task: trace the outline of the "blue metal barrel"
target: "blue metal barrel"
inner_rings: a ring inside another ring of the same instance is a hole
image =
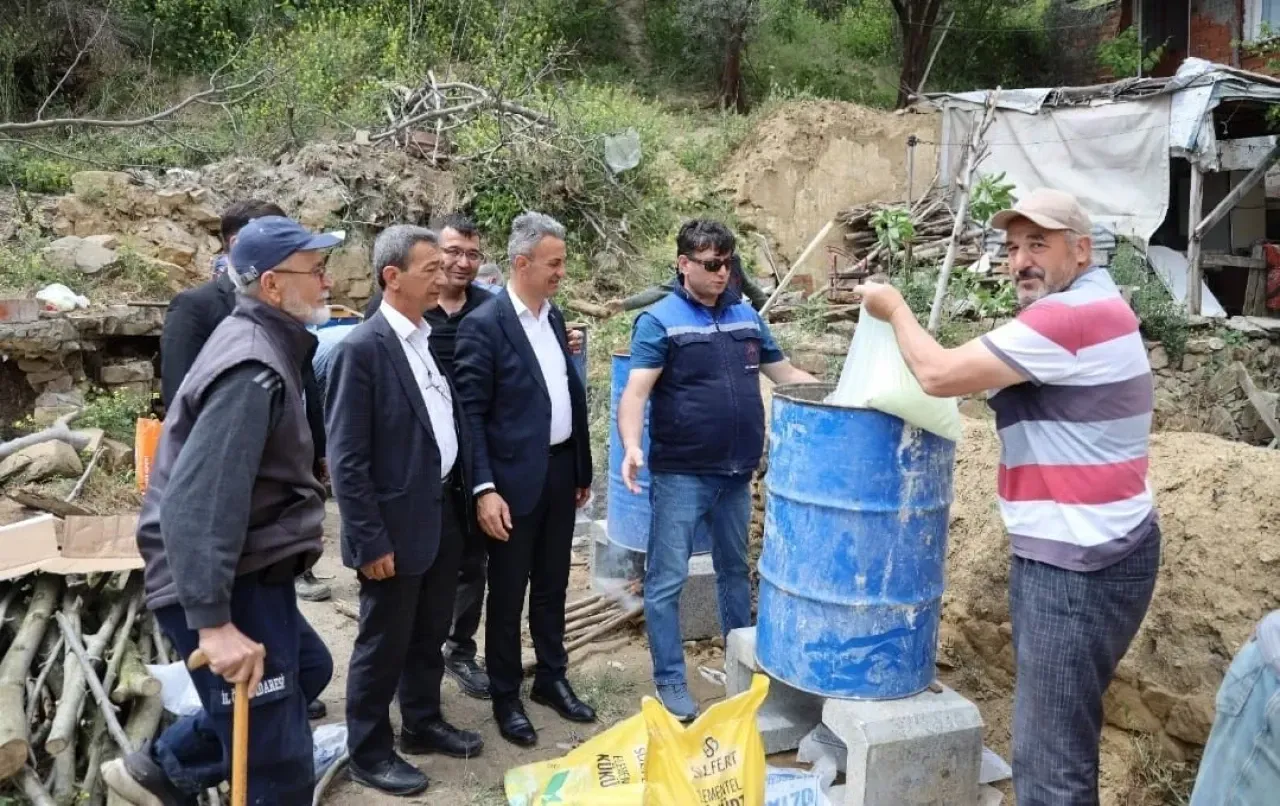
[[[765,504],[764,546],[759,562],[757,661],[772,676],[798,689],[827,697],[851,699],[896,699],[919,693],[934,680],[950,504],[952,500],[955,443],[905,424],[901,419],[873,410],[844,408],[821,403],[832,389],[830,385],[780,385],[773,394]]]
[[[642,467],[637,475],[637,482],[641,489],[640,494],[632,493],[623,481],[621,470],[625,453],[617,425],[618,406],[628,379],[630,360],[628,352],[616,352],[612,355],[609,448],[609,479],[607,497],[606,530],[611,542],[635,552],[646,553],[650,531],[651,509],[649,496],[650,478],[647,466]],[[709,553],[711,548],[710,533],[700,530],[695,539],[693,554]],[[644,428],[642,434],[642,448],[647,458],[649,450],[649,404],[646,403]]]

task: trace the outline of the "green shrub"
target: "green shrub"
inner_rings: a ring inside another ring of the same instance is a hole
[[[125,390],[117,390],[110,392],[102,391],[90,394],[83,409],[73,425],[77,428],[101,428],[108,437],[132,446],[135,438],[136,419],[149,415],[154,395]]]
[[[80,168],[67,160],[44,156],[33,149],[22,147],[0,147],[0,187],[11,187],[34,193],[63,193],[70,189],[70,175]]]
[[[1163,284],[1148,267],[1145,257],[1128,240],[1120,240],[1109,270],[1118,286],[1132,288],[1131,306],[1140,320],[1143,333],[1150,339],[1161,342],[1173,362],[1180,360],[1185,351],[1189,330],[1188,316],[1184,307],[1173,299]]]

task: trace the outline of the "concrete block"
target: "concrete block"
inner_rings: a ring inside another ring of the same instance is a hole
[[[771,679],[769,692],[756,718],[767,754],[797,750],[801,741],[821,722],[824,698],[802,692],[776,679]],[[730,697],[749,689],[753,675],[760,672],[756,659],[756,628],[752,627],[730,631],[725,657],[726,693]]]
[[[680,601],[680,629],[683,641],[708,639],[722,634],[719,613],[715,573],[711,555],[692,555],[689,564],[689,573],[683,588]]]
[[[950,688],[942,687],[941,693],[927,691],[909,698],[885,701],[826,700],[821,721],[844,742],[848,750],[846,779],[847,791],[842,806],[971,806],[979,799],[979,775],[982,753],[982,719],[976,706]]]
[[[703,640],[721,634],[714,568],[710,555],[695,555],[690,559],[689,572],[680,599],[680,628],[682,641]],[[604,520],[598,520],[591,523],[592,546],[590,564],[592,589],[598,591],[609,590],[624,582],[643,579],[646,555],[619,546],[608,539]]]

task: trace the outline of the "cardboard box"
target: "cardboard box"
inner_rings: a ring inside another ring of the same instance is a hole
[[[51,515],[45,514],[0,527],[0,580],[12,579],[34,572],[61,574],[80,574],[123,571],[142,568],[144,564],[136,545],[137,515],[85,516],[70,516],[63,523]]]

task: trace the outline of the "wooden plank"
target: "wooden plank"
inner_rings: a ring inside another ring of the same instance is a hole
[[[64,518],[74,515],[85,516],[95,514],[79,505],[46,495],[34,488],[20,488],[5,492],[8,498],[26,507],[46,512]]]
[[[1253,256],[1261,265],[1250,270],[1246,285],[1246,289],[1242,306],[1242,314],[1246,316],[1266,316],[1266,290],[1268,271],[1265,259],[1263,246],[1259,244],[1254,246],[1252,250]]]
[[[1203,205],[1203,172],[1197,163],[1191,162],[1191,182],[1188,221],[1188,228],[1191,234],[1189,240],[1187,254],[1188,266],[1187,305],[1189,313],[1195,317],[1201,314],[1202,291],[1201,287],[1202,281],[1201,256],[1203,234],[1199,230]]]
[[[1263,269],[1267,267],[1264,259],[1238,256],[1220,253],[1202,253],[1201,260],[1202,267],[1209,268],[1228,268]]]
[[[1241,138],[1218,141],[1219,171],[1247,171],[1256,167],[1278,143],[1275,135],[1259,137]]]
[[[1264,159],[1246,175],[1236,187],[1207,215],[1192,228],[1195,238],[1202,239],[1229,212],[1236,207],[1248,192],[1264,178],[1269,168],[1280,160],[1280,143],[1269,151]],[[1195,173],[1198,169],[1193,162],[1193,184]]]
[[[1264,397],[1260,394],[1244,365],[1240,362],[1233,363],[1239,382],[1250,403],[1257,412],[1260,418],[1272,433],[1276,440],[1280,441],[1280,422],[1276,418],[1274,413]]]

